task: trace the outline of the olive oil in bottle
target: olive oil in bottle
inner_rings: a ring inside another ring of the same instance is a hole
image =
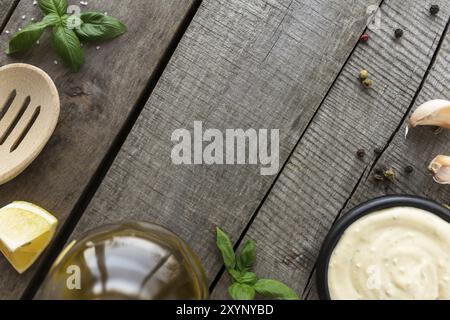
[[[89,300],[96,299],[131,299],[146,300],[207,299],[209,294],[203,268],[193,251],[181,240],[174,234],[161,226],[145,223],[123,223],[125,224],[104,227],[90,233],[80,241],[69,245],[61,254],[54,264],[38,294],[37,299]]]

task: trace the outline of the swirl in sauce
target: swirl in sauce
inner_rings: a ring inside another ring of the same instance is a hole
[[[419,299],[423,300],[438,299],[450,299],[450,224],[439,217],[427,211],[410,207],[398,207],[374,212],[354,222],[344,233],[333,251],[328,267],[328,285],[331,298],[336,300],[345,299],[368,299],[372,300],[393,299]]]

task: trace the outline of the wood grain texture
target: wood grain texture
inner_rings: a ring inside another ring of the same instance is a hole
[[[210,281],[214,279],[221,266],[215,245],[215,225],[222,226],[235,241],[242,232],[273,181],[275,176],[260,176],[259,166],[177,166],[172,164],[170,156],[172,147],[171,136],[174,130],[181,128],[192,129],[193,121],[203,121],[205,128],[280,129],[280,144],[281,162],[286,159],[357,41],[366,23],[366,1],[321,1],[208,0],[203,2],[198,12],[114,164],[74,232],[75,239],[87,230],[104,224],[133,219],[160,223],[170,228],[190,244],[201,258]]]
[[[438,155],[450,155],[450,132],[446,129],[438,134],[435,127],[420,127],[410,130],[406,140],[405,133],[409,117],[414,110],[423,103],[435,99],[441,99],[450,100],[450,76],[448,69],[450,58],[450,31],[448,31],[434,64],[407,118],[376,163],[374,169],[388,166],[394,169],[397,174],[396,183],[377,183],[373,178],[374,171],[367,172],[348,204],[347,209],[372,198],[389,194],[405,194],[418,195],[435,200],[439,203],[450,205],[450,186],[440,185],[434,182],[432,176],[427,169],[431,161]],[[414,167],[414,173],[408,174],[405,170],[406,166]]]
[[[18,0],[0,0],[0,30],[1,32],[1,27],[7,22],[6,20],[10,11],[15,4],[16,4]]]
[[[270,277],[286,282],[304,297],[310,289],[308,285],[322,241],[338,215],[346,205],[353,190],[376,159],[373,149],[386,145],[407,111],[431,61],[450,14],[449,4],[440,0],[441,12],[438,17],[430,17],[427,6],[421,0],[405,2],[398,0],[386,0],[381,7],[381,30],[369,32],[370,41],[357,47],[286,166],[250,228],[247,237],[255,240],[259,249],[257,273],[263,277]],[[370,90],[364,89],[357,78],[360,69],[368,69],[375,86]],[[227,279],[223,279],[214,292],[214,298],[226,298]],[[398,26],[406,32],[402,39],[394,39],[393,32]],[[356,153],[361,148],[367,151],[365,159],[358,159]]]
[[[450,155],[450,131],[445,130],[438,134],[435,127],[422,127],[412,130],[405,140],[405,132],[408,120],[413,111],[424,102],[435,99],[450,99],[450,88],[447,84],[450,80],[447,70],[450,59],[450,30],[448,30],[443,40],[441,48],[437,54],[436,59],[406,119],[393,135],[393,140],[384,146],[384,151],[379,157],[371,170],[367,170],[354,192],[342,214],[361,203],[380,196],[395,194],[405,194],[422,196],[443,204],[450,204],[450,187],[436,184],[427,169],[434,157],[440,154]],[[386,167],[387,166],[395,170],[397,178],[395,183],[380,183],[373,179],[375,169]],[[313,277],[307,299],[318,299],[315,283]],[[406,173],[405,168],[411,165],[414,169],[414,173]]]
[[[43,152],[27,170],[12,182],[0,187],[0,207],[14,200],[24,200],[38,204],[55,214],[63,225],[118,133],[146,87],[152,74],[158,66],[185,16],[193,4],[192,0],[157,0],[153,1],[139,0],[116,1],[100,0],[91,2],[81,10],[107,11],[111,15],[120,18],[128,28],[127,34],[110,42],[101,44],[100,50],[96,50],[95,46],[85,46],[86,62],[80,73],[72,73],[50,49],[49,34],[45,34],[39,45],[29,52],[13,60],[0,54],[0,65],[18,61],[30,63],[40,67],[49,73],[57,85],[61,98],[61,113],[59,123],[53,136]],[[22,294],[36,270],[36,266],[24,275],[18,276],[4,259],[0,259],[0,298],[19,298]],[[6,28],[12,32],[29,22],[32,17],[39,18],[40,14],[37,7],[28,0],[21,1]],[[7,47],[8,35],[2,35],[0,42],[1,53]],[[58,65],[54,65],[54,60],[59,61]]]
[[[412,130],[405,140],[405,132],[409,117],[415,109],[423,103],[435,99],[450,100],[450,89],[448,85],[450,78],[447,70],[450,59],[450,31],[448,31],[436,60],[407,118],[393,138],[391,142],[385,146],[385,150],[381,155],[374,166],[373,170],[367,171],[355,190],[343,213],[360,203],[381,196],[393,194],[405,194],[422,196],[446,205],[450,205],[450,188],[434,182],[432,176],[427,169],[431,161],[439,154],[450,155],[450,134],[447,129],[437,134],[436,127],[422,127]],[[397,179],[395,183],[380,183],[373,179],[375,169],[384,167],[388,166],[396,171]],[[311,286],[307,299],[317,299],[317,294],[315,286]],[[412,174],[405,171],[406,166],[411,166],[415,169]]]

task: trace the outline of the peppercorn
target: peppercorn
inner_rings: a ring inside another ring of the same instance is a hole
[[[374,151],[375,154],[378,155],[382,154],[383,150],[380,148],[375,148]]]
[[[395,36],[396,38],[400,38],[402,37],[404,33],[402,29],[397,28],[395,31]]]
[[[383,176],[384,174],[384,170],[380,168],[376,168],[374,171],[375,175],[379,175]]]
[[[367,80],[369,76],[369,72],[366,70],[361,70],[359,74],[359,79],[362,81],[366,80],[366,78]]]
[[[365,153],[366,154],[364,149],[359,149],[357,152],[357,157],[360,158],[360,159],[365,157]]]
[[[384,172],[384,177],[388,180],[392,182],[395,182],[396,176],[396,175],[393,169],[389,169]]]
[[[369,36],[368,34],[364,34],[360,37],[360,41],[365,42],[367,42],[369,40]]]
[[[410,166],[406,166],[405,168],[405,172],[408,174],[410,174],[414,172],[414,168],[413,167],[409,165]]]
[[[440,9],[439,5],[432,5],[430,8],[430,13],[431,15],[435,15],[439,13]]]
[[[369,88],[373,86],[373,81],[370,79],[365,79],[362,83],[364,87]]]

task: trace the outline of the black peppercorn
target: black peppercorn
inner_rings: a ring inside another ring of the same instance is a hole
[[[430,11],[431,15],[435,15],[439,13],[440,9],[439,5],[433,5],[430,7]]]
[[[406,166],[405,168],[405,172],[408,174],[410,174],[414,172],[414,168],[411,166]]]
[[[376,176],[377,175],[383,175],[384,171],[383,169],[379,168],[375,168],[374,172]]]
[[[357,152],[357,157],[359,158],[363,158],[365,157],[365,153],[366,154],[364,149],[359,149]]]
[[[400,38],[402,37],[404,33],[403,30],[398,28],[398,29],[395,30],[395,36],[396,38]]]

